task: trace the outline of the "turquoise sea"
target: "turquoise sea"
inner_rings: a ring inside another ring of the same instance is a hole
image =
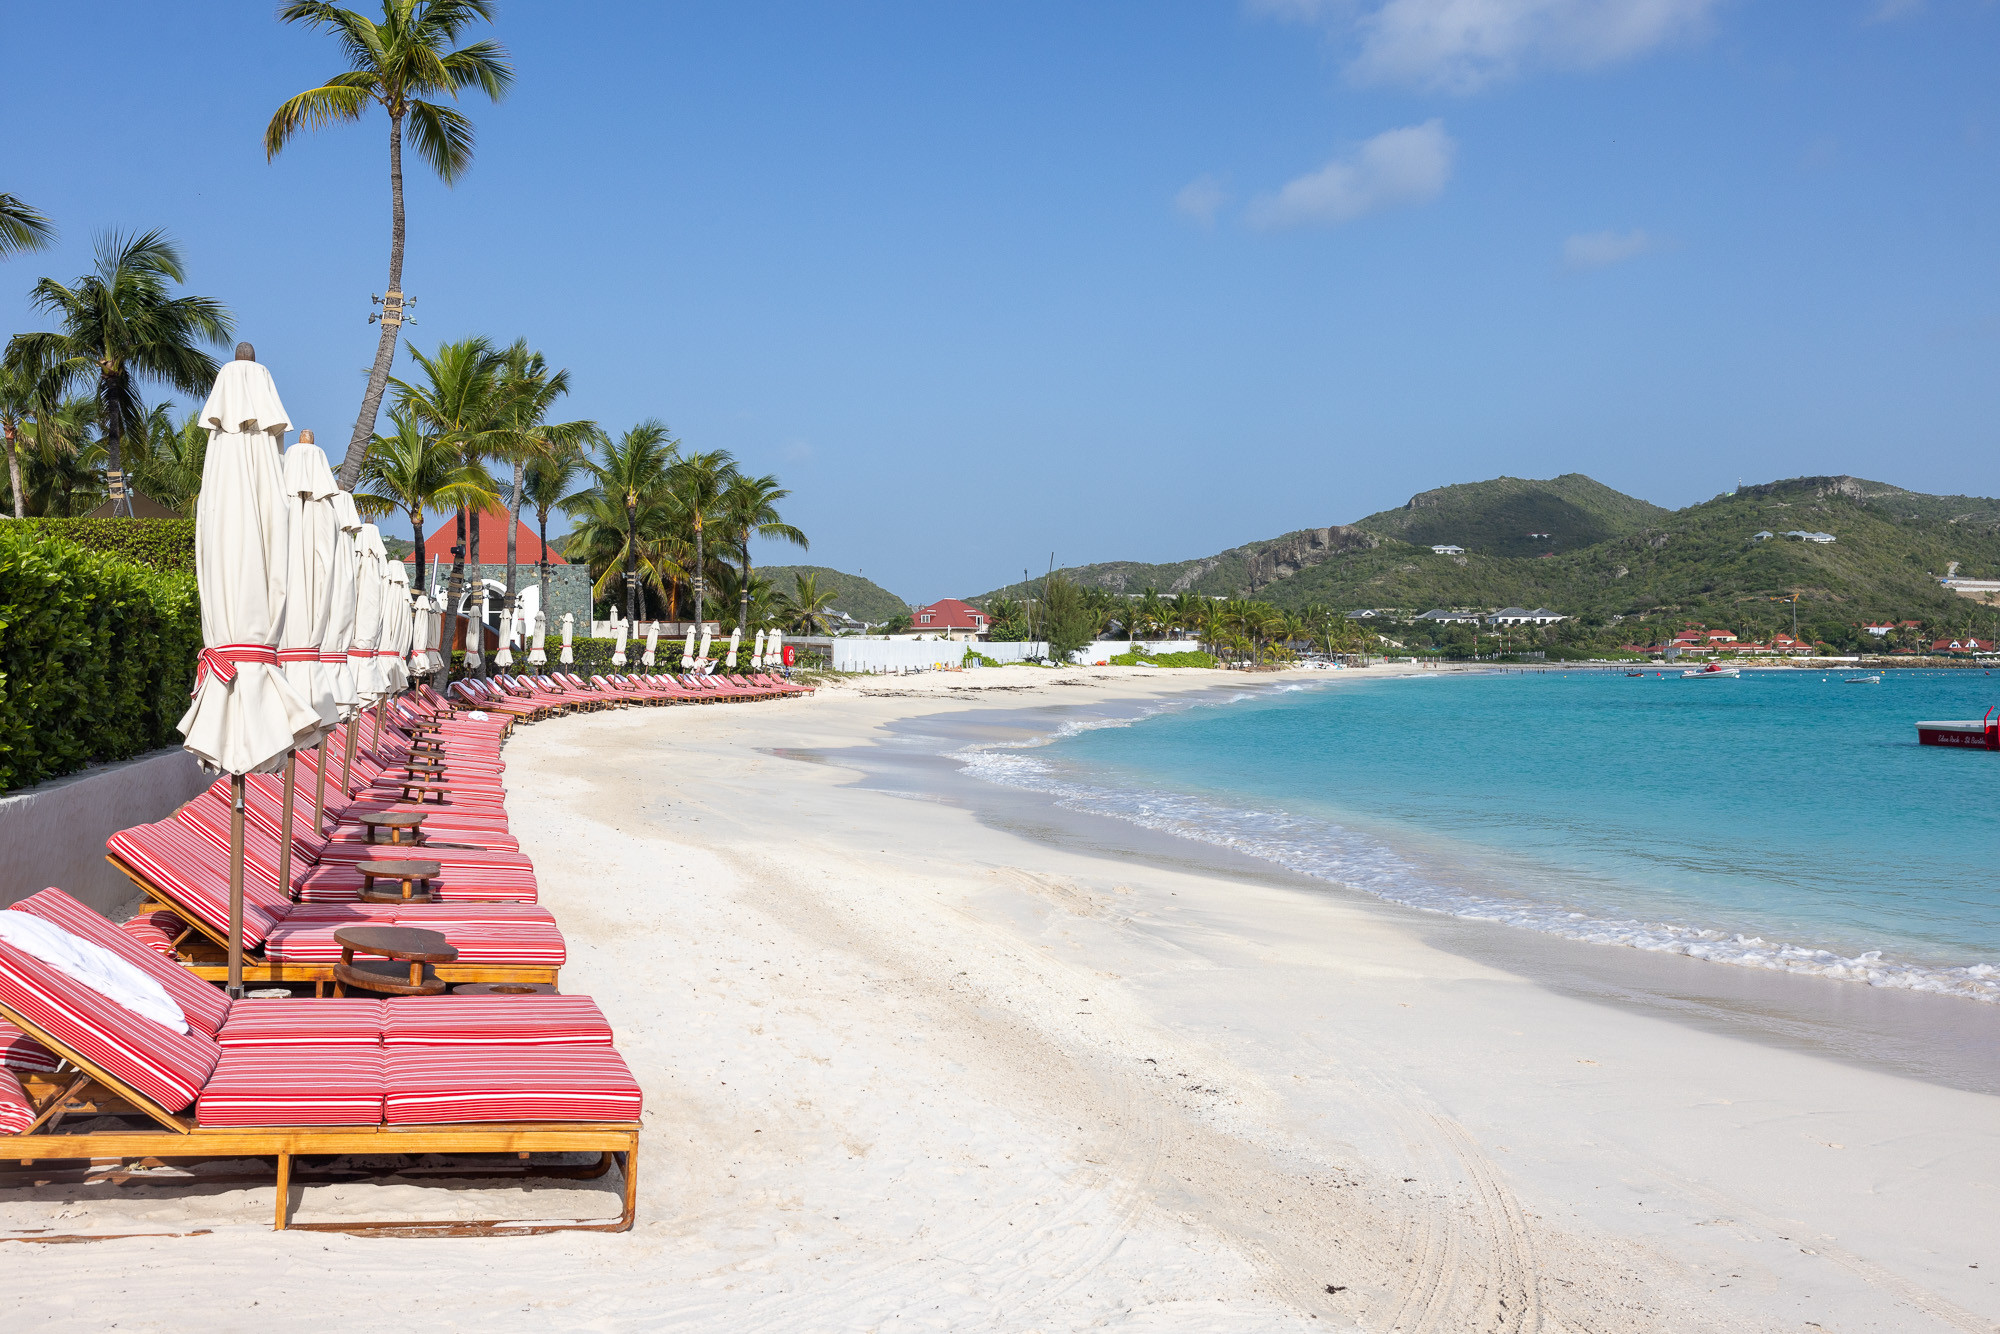
[[[1071,725],[1034,745],[981,748],[960,755],[977,777],[1052,794],[1068,806],[1229,848],[1412,907],[1614,944],[1673,951],[1724,962],[2000,1001],[2000,753],[1918,747],[1917,719],[1978,717],[2000,702],[2000,678],[1981,671],[1887,672],[1882,686],[1844,685],[1842,673],[1753,670],[1730,682],[1578,671],[1352,680],[1242,692],[1129,720]]]

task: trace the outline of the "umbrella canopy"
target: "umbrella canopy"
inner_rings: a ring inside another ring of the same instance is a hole
[[[575,617],[572,613],[565,613],[563,619],[562,644],[559,656],[560,663],[570,664],[574,661],[571,648],[572,630]]]
[[[411,678],[405,660],[413,638],[413,612],[407,575],[401,560],[388,560],[386,564],[386,582],[382,642],[377,652],[389,691],[398,692],[408,687]]]
[[[767,639],[765,655],[767,667],[779,667],[783,661],[781,653],[782,632],[773,628]]]
[[[311,703],[320,719],[322,737],[340,722],[333,667],[320,659],[332,616],[338,523],[333,498],[338,488],[323,452],[313,443],[294,444],[284,455],[281,477],[288,512],[287,611],[278,654],[289,682]]]
[[[711,636],[707,627],[704,623],[701,633],[699,650],[697,656],[706,665],[710,656]]]
[[[320,642],[320,661],[332,677],[333,699],[342,717],[352,716],[360,704],[358,684],[347,653],[355,627],[357,589],[355,580],[358,558],[354,543],[362,524],[350,493],[337,490],[331,501],[335,525],[328,622]]]
[[[659,622],[655,620],[649,624],[646,642],[646,646],[641,658],[642,664],[651,667],[656,665],[657,661],[656,656],[657,642],[659,630]]]
[[[727,652],[727,665],[733,670],[736,666],[741,637],[741,626],[732,629]]]
[[[683,646],[682,661],[682,671],[692,671],[696,645],[696,633],[694,628],[690,626]]]
[[[761,669],[764,665],[766,632],[761,629],[756,633],[750,664],[753,669]]]
[[[621,667],[626,664],[627,623],[620,621],[613,621],[616,628],[616,641],[612,659],[613,664]]]
[[[546,628],[546,616],[538,610],[533,619],[532,641],[527,660],[532,665],[546,665],[547,659],[545,648]]]
[[[348,651],[349,665],[355,676],[357,690],[364,703],[378,699],[387,689],[380,659],[375,656],[380,640],[383,619],[384,565],[387,554],[375,525],[363,523],[356,537],[356,604],[354,629]]]
[[[322,720],[310,702],[287,681],[276,656],[285,622],[289,519],[281,482],[279,444],[290,422],[267,369],[254,361],[240,360],[224,365],[199,419],[210,434],[197,510],[196,560],[203,639],[192,704],[178,724],[186,746],[206,768],[236,774],[275,771],[295,744],[306,743],[319,734]]]

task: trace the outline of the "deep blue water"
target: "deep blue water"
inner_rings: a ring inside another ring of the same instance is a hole
[[[1697,682],[1596,672],[1470,675],[1335,682],[1160,713],[1128,725],[1079,730],[1035,748],[983,751],[970,759],[974,771],[991,779],[1056,793],[1072,805],[1240,850],[1400,903],[1589,939],[2000,1001],[2000,753],[1918,747],[1917,719],[1977,717],[2000,702],[2000,678],[1979,671],[1886,673],[1882,686],[1843,685],[1842,674],[1790,671]]]

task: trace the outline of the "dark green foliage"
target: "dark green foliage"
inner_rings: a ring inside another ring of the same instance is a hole
[[[1049,647],[1049,658],[1056,663],[1066,663],[1075,654],[1095,641],[1101,620],[1082,587],[1059,572],[1045,581],[1038,624]]]
[[[21,520],[24,527],[43,536],[56,538],[89,551],[114,556],[128,562],[163,572],[193,574],[195,570],[195,521],[191,519],[76,518],[49,518]]]
[[[1213,668],[1217,666],[1216,659],[1206,652],[1196,650],[1158,654],[1147,653],[1142,646],[1132,651],[1112,656],[1108,660],[1111,665],[1127,666],[1140,665],[1168,668]]]
[[[194,576],[152,570],[38,534],[27,524],[0,525],[0,791],[21,788],[100,762],[132,757],[177,742],[176,724],[185,710],[202,639]],[[105,525],[133,526],[134,520],[106,520]]]
[[[791,589],[796,575],[807,574],[816,576],[819,588],[834,593],[833,609],[875,626],[899,615],[907,616],[909,604],[864,577],[814,565],[770,565],[757,567],[756,573],[769,581],[774,588]]]
[[[1399,509],[1380,512],[1356,521],[1353,527],[1413,545],[1451,544],[1489,556],[1536,557],[1551,552],[1565,552],[1636,532],[1667,517],[1669,511],[1611,489],[1582,474],[1574,473],[1547,480],[1502,477],[1490,481],[1449,486],[1418,494]]]

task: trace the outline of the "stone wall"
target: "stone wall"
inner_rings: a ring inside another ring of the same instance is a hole
[[[0,798],[0,909],[52,885],[63,889],[106,916],[117,917],[139,897],[135,886],[104,859],[109,836],[132,825],[161,820],[213,781],[186,751],[176,748],[109,765],[99,766]]]

